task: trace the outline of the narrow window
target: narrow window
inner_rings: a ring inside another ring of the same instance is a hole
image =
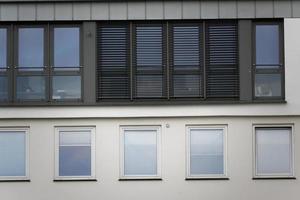
[[[218,22],[207,22],[206,25],[206,86],[206,92],[207,98],[228,98],[233,99],[239,97],[239,81],[238,58],[238,27],[236,22],[229,22],[222,21]]]
[[[131,94],[130,89],[130,75],[129,52],[129,24],[120,24],[116,25],[99,25],[98,30],[98,70],[98,100],[107,99],[129,99]]]
[[[18,46],[17,51],[17,67],[15,71],[16,99],[19,101],[41,101],[46,100],[46,89],[47,75],[45,66],[45,33],[46,29],[42,26],[21,26],[17,28],[17,41]]]
[[[226,135],[226,127],[188,127],[188,142],[187,148],[188,155],[187,178],[215,178],[226,177],[226,145],[225,141]]]
[[[27,139],[28,135],[28,129],[18,128],[15,129],[11,128],[7,129],[2,127],[0,130],[0,161],[1,159],[0,168],[0,179],[5,180],[21,180],[28,179],[28,143]]]
[[[286,177],[293,176],[293,156],[292,133],[292,127],[255,127],[255,150],[256,154],[255,163],[255,177]]]
[[[78,127],[60,127],[56,129],[56,179],[88,179],[95,178],[95,128]]]
[[[271,98],[282,99],[284,95],[283,92],[284,91],[283,84],[283,74],[284,68],[282,58],[283,54],[282,51],[283,47],[281,43],[282,43],[281,23],[255,23],[255,59],[254,72],[255,70],[254,78],[255,86],[254,88],[255,98],[260,99],[267,99]]]
[[[163,35],[164,31],[163,25],[158,24],[158,25],[151,24],[149,25],[136,24],[134,28],[134,32],[135,36],[134,41],[134,59],[133,64],[134,68],[135,86],[135,98],[161,98],[166,96],[165,71],[165,65],[163,57],[164,46],[163,39]]]
[[[121,145],[122,143],[121,152],[121,178],[129,179],[151,178],[160,178],[160,127],[122,127],[121,136]]]
[[[82,94],[82,77],[83,69],[81,66],[81,54],[80,47],[81,49],[80,38],[80,26],[53,26],[53,61],[51,70],[52,72],[52,99],[56,101],[63,101],[70,100],[72,101],[77,100],[81,100]]]
[[[203,60],[202,56],[203,42],[203,31],[202,24],[194,24],[183,23],[179,24],[172,24],[172,31],[173,37],[170,37],[172,46],[171,47],[171,51],[170,73],[172,76],[171,83],[172,87],[171,96],[174,97],[203,97]]]
[[[7,52],[8,48],[8,36],[7,32],[8,32],[7,28],[0,27],[0,101],[7,101],[8,99],[8,66],[8,56]]]

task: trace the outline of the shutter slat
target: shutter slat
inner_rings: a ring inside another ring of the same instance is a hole
[[[207,98],[235,98],[239,96],[239,81],[238,58],[238,43],[237,24],[233,22],[232,24],[226,23],[208,23],[206,27],[206,77]]]
[[[123,25],[103,25],[98,27],[98,72],[98,99],[111,98],[130,98],[130,86],[128,58],[128,52],[129,48],[128,43],[128,28],[125,24]]]

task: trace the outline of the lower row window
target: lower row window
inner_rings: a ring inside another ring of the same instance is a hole
[[[121,126],[120,145],[120,179],[161,179],[161,126]],[[187,126],[187,178],[203,179],[212,178],[226,178],[227,174],[227,141],[227,126]],[[55,127],[55,179],[95,179],[95,127]],[[255,178],[294,177],[293,164],[293,143],[292,126],[254,126],[254,148],[255,152],[254,173]],[[25,180],[29,178],[28,155],[28,136],[29,128],[0,128],[0,179],[5,180]]]

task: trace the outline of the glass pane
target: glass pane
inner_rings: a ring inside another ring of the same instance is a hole
[[[201,85],[200,75],[175,75],[173,76],[174,92],[174,96],[177,97],[197,97],[201,95],[200,92],[200,83]]]
[[[125,131],[124,140],[124,174],[127,175],[157,175],[157,132],[149,130],[150,131]]]
[[[0,76],[0,101],[7,100],[8,98],[8,80],[6,76]]]
[[[26,143],[25,132],[19,131],[0,131],[0,158],[1,162],[0,167],[0,176],[25,176],[26,174],[26,149],[25,147]]]
[[[17,77],[17,95],[16,93],[17,99],[30,100],[41,100],[45,99],[45,77],[41,76],[21,76]]]
[[[52,98],[55,99],[59,100],[60,99],[80,99],[81,97],[81,77],[79,76],[53,76],[53,93]]]
[[[257,159],[256,157],[257,163],[257,174],[290,174],[292,173],[291,169],[292,163],[291,137],[291,128],[282,129],[284,128],[278,129],[266,129],[260,128],[262,129],[256,129],[256,137]]]
[[[174,70],[197,70],[199,69],[200,61],[200,45],[199,40],[201,39],[200,32],[200,27],[196,26],[186,26],[182,27],[174,27],[173,39],[174,47],[173,53],[174,59]]]
[[[59,176],[91,176],[91,133],[88,131],[71,131],[73,132],[62,131],[59,136],[60,136],[59,140],[60,144],[59,151]]]
[[[278,64],[280,63],[279,58],[279,25],[256,25],[256,64],[259,65],[267,65]]]
[[[86,146],[90,146],[91,144],[91,133],[88,131],[75,131],[69,132],[65,131],[61,131],[60,134],[60,145],[71,146],[69,145]]]
[[[19,28],[19,32],[18,61],[18,66],[22,68],[24,67],[31,68],[43,67],[44,65],[44,29],[42,28]]]
[[[59,149],[59,176],[90,176],[91,174],[91,147],[89,146],[60,146]]]
[[[66,28],[54,28],[54,67],[79,67],[80,65],[80,28],[78,27],[68,27],[70,28],[64,27]]]
[[[138,97],[162,97],[163,95],[162,87],[163,81],[163,76],[161,75],[137,75],[136,80],[136,85],[137,83],[136,90],[137,88],[136,95]]]
[[[223,148],[224,150],[223,137],[223,129],[199,129],[197,130],[195,129],[190,131],[190,175],[199,175],[220,174],[224,174],[224,155]]]
[[[282,95],[281,92],[281,75],[279,74],[256,74],[255,79],[255,96],[258,97],[279,97]]]
[[[0,28],[0,68],[4,68],[7,67],[7,29],[4,28]]]
[[[145,27],[141,26],[143,27],[136,27],[136,58],[137,70],[162,70],[162,46],[163,48],[162,39],[162,27]]]

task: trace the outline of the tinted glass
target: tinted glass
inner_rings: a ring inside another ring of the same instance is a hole
[[[256,133],[257,163],[257,174],[292,174],[291,168],[292,164],[292,151],[291,130],[290,128],[282,129],[274,129],[256,129]]]
[[[279,35],[279,25],[256,25],[256,64],[258,65],[263,64],[261,65],[266,65],[279,64]]]
[[[19,42],[18,47],[18,66],[21,68],[25,67],[30,68],[44,67],[44,29],[42,28],[19,28],[18,31],[19,36],[18,38]]]
[[[281,75],[279,74],[256,74],[255,77],[255,96],[258,97],[279,97],[282,95],[281,88]]]
[[[213,130],[211,129],[200,129],[196,130],[191,130],[190,135],[190,175],[199,175],[220,174],[224,174],[224,155],[223,148],[224,150],[223,137],[223,129],[217,129]]]
[[[0,76],[0,101],[7,100],[8,98],[8,80],[6,76]]]
[[[45,77],[41,76],[21,76],[17,77],[17,83],[16,88],[17,86],[17,92],[16,97],[17,95],[17,99],[24,100],[41,100],[45,99]]]
[[[173,75],[173,81],[174,87],[173,85],[174,91],[174,96],[177,97],[196,97],[202,94],[201,93],[200,88],[203,88],[199,85],[201,84],[200,75]]]
[[[25,132],[19,131],[0,131],[0,161],[1,159],[0,168],[0,176],[25,176],[26,174],[26,151],[25,144],[26,146]]]
[[[54,31],[54,66],[57,67],[79,67],[80,65],[80,28],[78,27],[70,27],[68,28],[55,28]]]
[[[136,78],[136,85],[137,83],[136,90],[136,96],[139,97],[161,97],[163,94],[162,83],[163,85],[163,76],[161,75],[138,75]]]
[[[4,28],[0,28],[0,68],[4,68],[7,67],[7,29]]]
[[[54,76],[53,79],[53,93],[52,98],[55,99],[59,100],[60,99],[80,99],[81,97],[81,77],[79,76]]]
[[[59,176],[91,176],[91,133],[89,132],[80,131],[76,132],[77,131],[71,132],[64,132],[60,132],[59,141],[60,144],[59,149]]]
[[[157,131],[125,131],[124,140],[124,174],[127,175],[157,175],[157,136]]]

